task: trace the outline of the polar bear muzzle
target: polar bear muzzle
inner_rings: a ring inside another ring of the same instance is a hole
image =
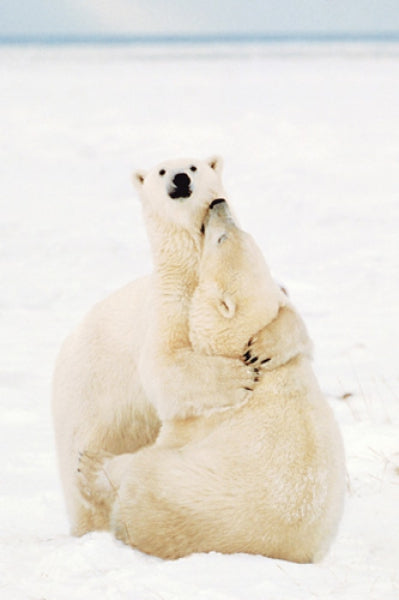
[[[180,199],[189,198],[192,193],[191,184],[191,180],[188,174],[184,172],[180,172],[175,175],[174,176],[169,187],[168,192],[169,197],[173,199]]]
[[[214,200],[213,200],[209,206],[209,207],[210,210],[215,209],[213,208],[219,204],[223,204],[223,202],[226,206],[226,200],[223,198],[218,198]]]
[[[213,200],[209,206],[208,210],[201,228],[201,234],[209,233],[208,229],[211,224],[212,228],[212,236],[220,234],[218,238],[220,244],[228,237],[228,230],[237,229],[237,226],[233,218],[227,201],[223,198],[218,198]]]

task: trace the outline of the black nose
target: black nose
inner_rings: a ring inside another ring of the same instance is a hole
[[[171,182],[171,186],[168,191],[169,195],[172,199],[176,199],[187,198],[191,196],[192,191],[190,187],[191,181],[190,177],[186,173],[182,172],[183,173],[177,173],[173,178]]]
[[[218,198],[218,199],[213,200],[209,206],[209,210],[210,209],[212,210],[215,206],[219,204],[226,203],[226,200],[222,198]]]
[[[186,173],[179,173],[174,176],[172,183],[178,188],[182,188],[187,187],[189,186],[191,181],[189,177]]]

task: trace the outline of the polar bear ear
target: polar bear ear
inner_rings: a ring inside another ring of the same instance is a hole
[[[137,189],[141,188],[143,184],[145,179],[146,173],[145,171],[135,171],[132,176],[132,180],[134,185]]]
[[[234,315],[236,310],[236,305],[232,297],[227,293],[223,293],[219,300],[218,308],[223,317],[231,319]]]
[[[209,157],[206,162],[207,162],[210,167],[218,173],[221,173],[223,166],[223,159],[219,156],[215,156]]]

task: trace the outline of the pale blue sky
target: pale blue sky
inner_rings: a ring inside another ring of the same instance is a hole
[[[229,33],[356,32],[399,32],[399,0],[0,0],[0,34],[94,34],[119,33],[123,34],[164,33]]]

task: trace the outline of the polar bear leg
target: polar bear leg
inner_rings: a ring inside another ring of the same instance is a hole
[[[178,450],[153,447],[138,452],[128,458],[129,464],[121,481],[111,515],[111,529],[119,540],[144,552],[166,559],[175,559],[196,552],[218,551],[225,552],[234,551],[233,542],[230,538],[229,516],[220,486],[220,478],[201,466],[193,464]],[[223,506],[223,511],[218,510],[218,506]]]
[[[125,543],[144,552],[166,559],[176,559],[195,552],[206,552],[215,551],[225,553],[243,552],[256,553],[267,553],[262,528],[262,522],[249,523],[247,506],[243,503],[242,490],[237,485],[238,473],[223,478],[223,465],[209,460],[209,448],[200,443],[177,449],[154,446],[140,451],[127,457],[110,518],[112,532]],[[253,517],[258,519],[256,510]]]
[[[70,530],[72,535],[77,536],[81,536],[91,531],[109,529],[109,509],[103,501],[99,501],[91,495],[91,491],[86,494],[82,493],[78,485],[78,472],[79,464],[77,463],[73,468],[70,473],[64,471],[64,480],[65,496],[70,524]]]
[[[213,460],[208,443],[203,440],[177,449],[154,445],[132,454],[119,455],[111,458],[91,457],[86,465],[85,484],[99,502],[108,505],[110,513],[110,528],[116,537],[125,543],[146,553],[166,559],[176,559],[192,553],[215,551],[225,553],[244,552],[299,562],[313,562],[319,547],[318,534],[314,540],[307,527],[301,528],[285,522],[284,513],[277,509],[273,499],[270,505],[266,494],[257,494],[259,481],[250,477],[243,486],[241,478],[245,466],[240,461],[231,463],[228,456],[223,456],[222,446],[214,447],[214,438],[212,444]]]
[[[145,384],[145,390],[156,408],[162,422],[176,419],[183,419],[193,416],[202,415],[205,411],[237,406],[246,401],[253,390],[258,380],[258,371],[254,366],[245,362],[244,357],[236,358],[198,353],[189,348],[185,348],[165,356],[150,356],[146,351],[146,358],[142,362],[140,371],[141,377]]]
[[[108,527],[108,513],[103,506],[82,495],[79,489],[78,474],[79,452],[87,450],[94,452],[108,451],[117,454],[132,452],[155,441],[160,427],[160,422],[142,387],[137,369],[143,338],[148,327],[147,300],[151,283],[150,278],[142,278],[127,285],[96,305],[72,334],[65,340],[58,356],[53,381],[53,394],[52,405],[56,445],[60,471],[72,534],[81,535],[89,531]]]
[[[115,460],[119,458],[119,454],[113,455],[109,451],[117,453],[124,450],[134,453],[137,449],[145,446],[154,441],[159,429],[158,420],[150,421],[150,411],[147,419],[138,417],[135,421],[135,426],[141,424],[141,433],[134,436],[132,440],[128,440],[125,429],[115,428],[114,436],[109,435],[106,441],[102,435],[109,432],[98,431],[98,437],[89,438],[83,435],[77,435],[76,439],[67,452],[65,452],[60,464],[65,497],[72,535],[80,536],[90,531],[101,530],[109,530],[109,520],[111,499],[110,494],[101,492],[101,486],[95,485],[82,485],[82,476],[89,472],[82,459],[87,456],[99,458],[92,459],[92,471],[101,471],[102,461],[115,456]],[[104,474],[102,479],[106,480],[108,474]],[[132,456],[130,454],[120,456]]]

